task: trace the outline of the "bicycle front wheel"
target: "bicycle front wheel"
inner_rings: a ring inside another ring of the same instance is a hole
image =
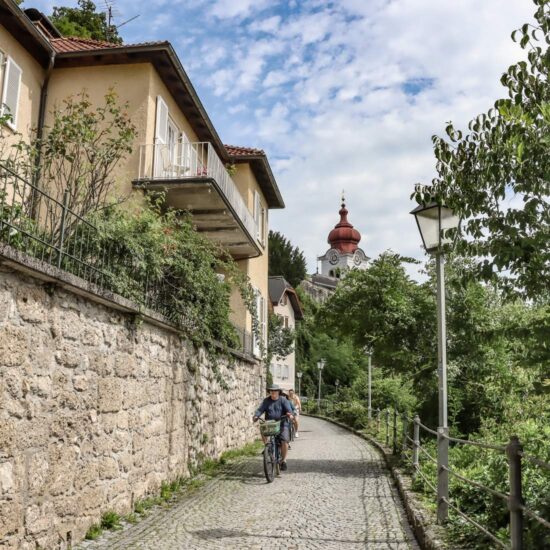
[[[263,460],[264,472],[267,482],[270,483],[274,481],[275,475],[275,459],[272,448],[272,445],[269,443],[265,445],[263,453]]]

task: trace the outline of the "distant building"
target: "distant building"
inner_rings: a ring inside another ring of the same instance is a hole
[[[272,305],[274,314],[283,319],[283,325],[285,328],[294,329],[297,321],[303,319],[303,314],[300,302],[294,288],[281,276],[270,276],[268,285],[270,301]],[[294,351],[284,358],[277,357],[273,357],[271,362],[270,369],[274,383],[279,385],[286,390],[294,388],[295,382],[295,352]]]
[[[323,255],[317,258],[321,263],[321,272],[307,277],[301,284],[302,289],[313,299],[318,302],[324,302],[336,288],[339,282],[350,269],[366,269],[368,265],[368,258],[363,250],[357,246],[361,239],[361,235],[347,219],[348,213],[345,203],[345,199],[342,195],[342,203],[339,212],[340,220],[330,232],[327,241],[330,247]]]

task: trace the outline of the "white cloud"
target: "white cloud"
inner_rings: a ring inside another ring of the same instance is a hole
[[[489,108],[504,92],[498,80],[508,65],[523,57],[523,52],[510,39],[511,31],[532,18],[535,7],[529,0],[342,0],[214,0],[180,0],[170,3],[160,0],[120,0],[119,9],[125,14],[141,13],[142,17],[132,26],[130,39],[168,39],[174,42],[224,141],[266,149],[288,208],[271,213],[270,224],[305,251],[311,269],[315,269],[315,256],[326,251],[326,236],[338,219],[340,189],[346,188],[351,220],[363,235],[362,246],[370,257],[390,248],[405,255],[421,257],[418,234],[409,212],[414,205],[408,199],[414,183],[430,181],[434,174],[431,135],[443,132],[446,121],[453,120],[463,127],[471,117]],[[428,87],[417,87],[415,96],[405,93],[404,86],[427,79]],[[153,31],[143,22],[156,20]],[[167,17],[177,25],[160,25]],[[38,0],[37,4],[51,4],[50,0]]]

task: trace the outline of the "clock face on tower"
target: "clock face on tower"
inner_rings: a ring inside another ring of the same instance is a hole
[[[357,250],[354,255],[353,261],[355,265],[359,266],[363,262],[364,258],[363,254],[358,250]]]
[[[338,264],[339,260],[339,256],[337,252],[334,250],[330,250],[328,253],[328,259],[330,263],[330,264],[334,265]]]

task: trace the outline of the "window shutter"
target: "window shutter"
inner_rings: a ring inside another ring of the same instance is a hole
[[[255,296],[256,302],[256,313],[258,325],[257,329],[258,335],[255,330],[253,333],[253,355],[259,357],[260,353],[260,342],[262,326],[261,323],[262,320],[261,315],[261,307],[260,300],[261,296],[258,290],[254,289]]]
[[[261,335],[262,341],[265,345],[267,342],[267,334],[266,311],[266,302],[264,297],[260,295],[261,313],[261,317],[262,321],[261,326]]]
[[[259,239],[261,238],[261,234],[260,221],[261,206],[259,193],[256,190],[254,193],[254,210],[253,214],[254,216],[254,220],[256,224],[257,232],[256,238]]]
[[[156,109],[155,140],[154,138],[154,174],[156,178],[166,177],[166,172],[170,165],[168,148],[166,146],[168,139],[168,108],[161,96],[157,96]]]
[[[12,117],[8,124],[11,128],[15,129],[17,125],[17,117],[22,71],[18,65],[9,57],[6,65],[2,98],[2,115],[8,114]]]
[[[155,143],[167,144],[168,124],[168,108],[161,96],[157,96],[156,113],[156,122],[155,139]]]

